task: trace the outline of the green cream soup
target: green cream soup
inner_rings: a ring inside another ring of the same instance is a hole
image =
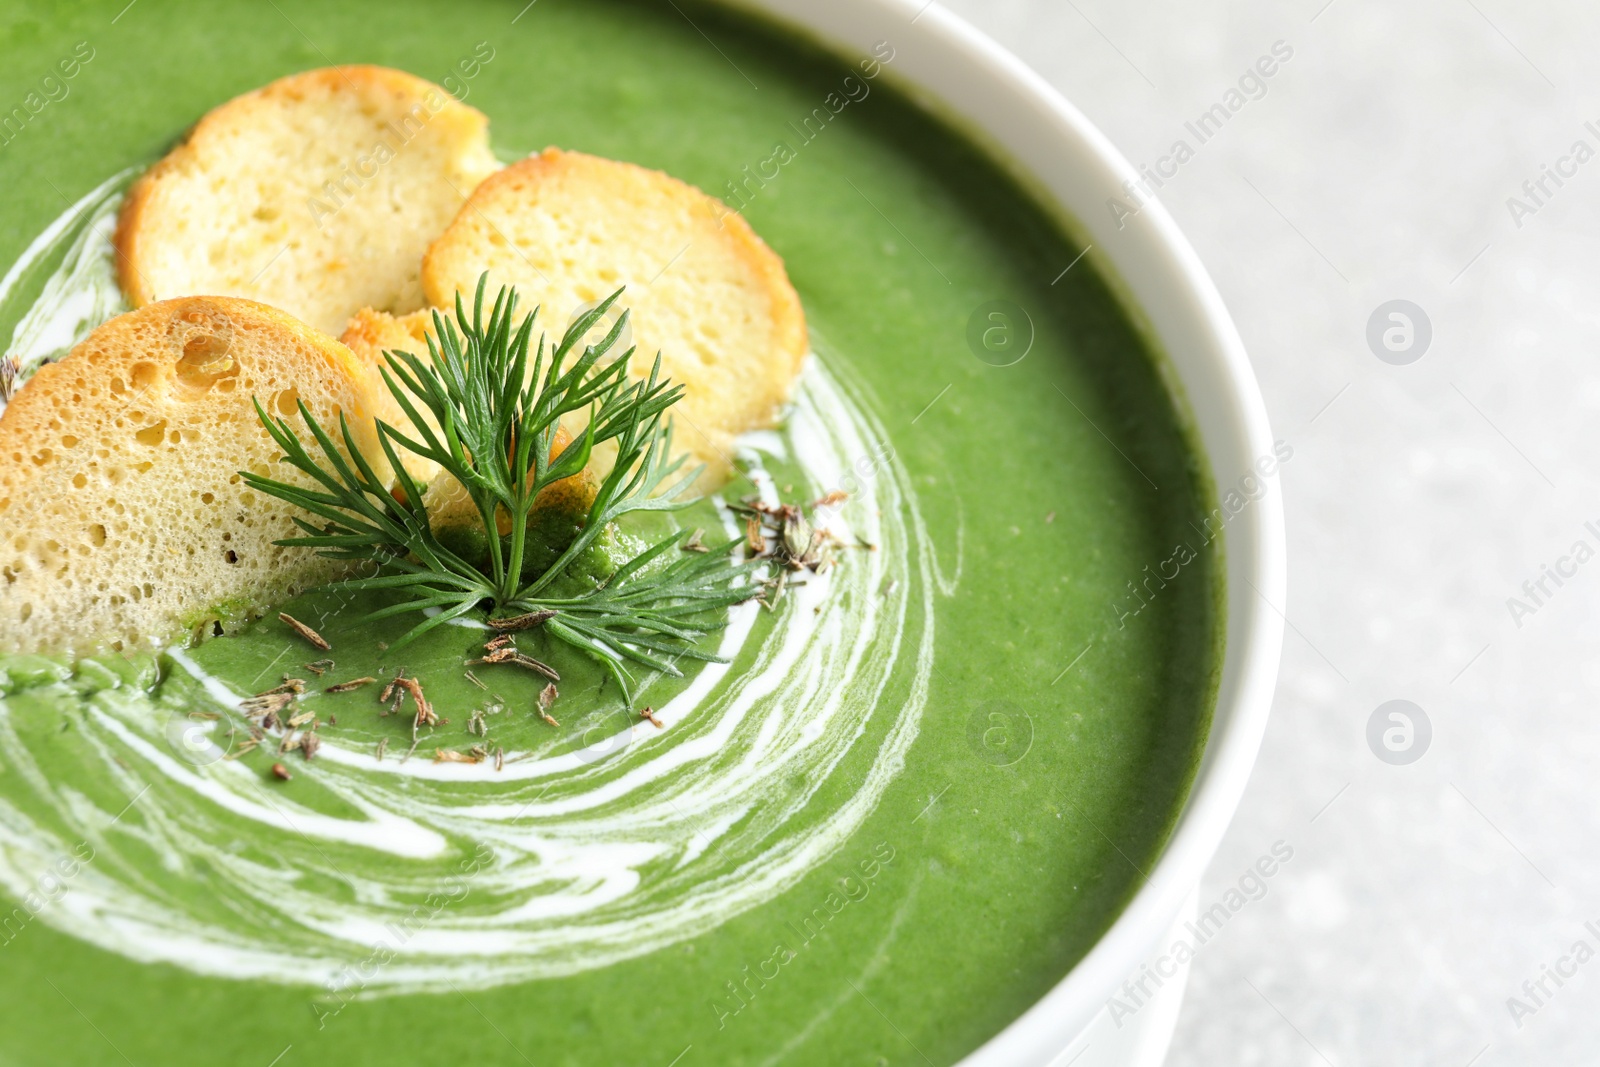
[[[845,540],[834,569],[790,586],[772,605],[741,604],[700,647],[724,660],[639,678],[632,707],[594,663],[530,631],[519,643],[562,674],[549,722],[539,712],[545,678],[510,664],[473,664],[489,634],[469,617],[391,651],[413,619],[358,620],[382,600],[321,589],[282,606],[333,644],[318,653],[272,616],[227,636],[145,657],[0,659],[0,1063],[918,1064],[955,1062],[1036,1001],[1086,953],[1142,884],[1188,792],[1210,718],[1221,651],[1220,558],[1206,535],[1210,485],[1151,348],[1102,276],[1060,225],[972,143],[895,92],[895,40],[866,55],[835,57],[713,7],[584,0],[331,5],[282,0],[268,5],[140,4],[129,9],[10,7],[3,22],[0,100],[23,101],[62,57],[91,55],[1,151],[0,258],[21,262],[0,303],[13,351],[44,357],[119,309],[103,237],[122,187],[210,106],[286,73],[339,61],[387,64],[439,81],[489,115],[496,152],[510,160],[552,144],[661,168],[729,201],[783,257],[806,308],[813,352],[782,426],[741,439],[735,480],[687,511],[627,526],[613,552],[678,528],[731,538],[742,529],[728,502],[828,500],[819,517]],[[297,707],[323,722],[315,760],[253,736],[238,703],[290,677],[306,682]],[[380,692],[399,671],[419,679],[442,721],[418,731],[410,702],[393,711]],[[378,681],[345,693],[322,690],[364,676]],[[195,604],[197,625],[228,606]]]

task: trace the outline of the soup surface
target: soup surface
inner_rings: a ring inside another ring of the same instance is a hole
[[[1189,788],[1213,705],[1222,626],[1211,491],[1152,351],[1082,249],[985,154],[895,92],[895,40],[868,55],[835,57],[744,18],[696,5],[574,0],[209,5],[179,0],[124,10],[11,8],[0,43],[0,100],[47,99],[1,150],[0,261],[42,248],[4,292],[0,328],[42,351],[117,310],[97,233],[123,185],[209,107],[288,72],[345,61],[390,64],[438,81],[489,115],[496,153],[509,160],[552,144],[661,168],[729,201],[783,257],[806,308],[814,351],[786,425],[742,440],[739,479],[671,522],[716,532],[729,526],[725,500],[824,500],[852,541],[830,575],[791,589],[769,609],[744,604],[705,646],[732,661],[642,682],[660,725],[635,717],[590,664],[546,651],[563,677],[550,724],[536,712],[544,679],[505,665],[468,666],[487,636],[469,626],[444,627],[398,654],[386,649],[407,623],[356,624],[362,605],[321,592],[285,606],[333,643],[322,676],[303,668],[318,655],[274,621],[150,660],[0,661],[0,994],[8,1004],[0,1057],[19,1062],[632,1064],[949,1063],[992,1036],[1064,975],[1116,918],[1160,852]],[[290,675],[308,681],[304,705],[328,723],[316,760],[249,745],[229,707]],[[445,722],[419,736],[368,689],[322,695],[326,685],[405,670],[422,680]],[[93,56],[47,97],[38,82],[82,42]],[[36,239],[84,197],[53,242]]]

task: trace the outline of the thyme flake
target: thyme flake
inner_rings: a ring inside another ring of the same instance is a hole
[[[300,637],[320,650],[325,651],[331,650],[331,644],[311,627],[286,613],[280,611],[279,619],[288,626]]]

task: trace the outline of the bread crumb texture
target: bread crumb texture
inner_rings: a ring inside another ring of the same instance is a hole
[[[491,294],[502,285],[516,286],[524,308],[539,305],[542,330],[557,341],[576,314],[626,285],[621,303],[630,310],[635,353],[629,370],[637,379],[646,377],[659,350],[665,376],[686,387],[684,399],[673,409],[675,448],[688,451],[716,479],[730,472],[734,435],[774,424],[808,349],[803,310],[779,258],[738,214],[694,187],[665,174],[630,164],[552,148],[500,170],[482,183],[448,229],[429,247],[421,269],[424,298],[433,307],[452,307],[459,291],[470,305],[481,272],[488,271]]]
[[[59,362],[40,368],[0,416],[0,652],[45,652],[150,649],[180,638],[225,632],[299,592],[337,577],[342,566],[304,549],[277,547],[271,542],[300,532],[290,519],[299,509],[246,488],[240,469],[296,484],[310,481],[286,464],[253,410],[252,397],[271,413],[291,418],[305,440],[296,405],[303,401],[324,426],[336,426],[343,411],[363,453],[375,448],[367,371],[342,344],[271,307],[238,298],[184,298],[152,304],[101,325]]]
[[[432,83],[400,71],[371,65],[318,69],[284,78],[220,106],[201,119],[187,138],[134,185],[124,205],[115,239],[121,285],[135,307],[183,295],[226,295],[250,298],[287,311],[331,335],[337,335],[353,313],[367,307],[404,314],[423,306],[418,264],[429,243],[449,225],[467,196],[498,166],[488,147],[487,118]]]

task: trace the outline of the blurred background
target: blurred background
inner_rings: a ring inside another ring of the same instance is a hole
[[[1243,805],[1200,890],[1203,910],[1279,840],[1294,856],[1197,956],[1169,1061],[1173,1066],[1417,1063],[1473,1066],[1600,1063],[1600,862],[1596,803],[1600,498],[1595,492],[1600,339],[1600,70],[1600,5],[1499,0],[1243,0],[942,0],[1043,74],[1137,165],[1155,165],[1182,139],[1195,151],[1158,193],[1215,278],[1250,351],[1274,428],[1295,450],[1282,472],[1289,541],[1288,627],[1273,717]],[[1236,90],[1245,102],[1203,144],[1185,127]],[[1264,55],[1278,59],[1272,77],[1247,77]]]

